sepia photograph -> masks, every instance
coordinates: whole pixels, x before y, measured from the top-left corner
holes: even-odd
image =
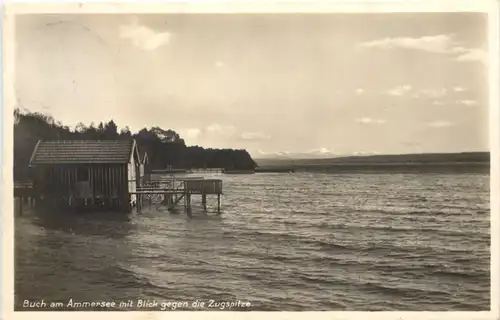
[[[12,218],[13,310],[18,311],[435,311],[492,311],[492,277],[491,162],[491,118],[491,49],[488,12],[245,12],[187,12],[49,12],[11,14],[11,46],[12,105],[4,106],[6,117],[13,118],[12,155]]]

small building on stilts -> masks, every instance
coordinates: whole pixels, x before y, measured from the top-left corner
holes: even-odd
[[[78,208],[92,210],[117,210],[129,212],[136,203],[137,193],[137,186],[140,185],[141,167],[142,160],[135,140],[68,140],[38,141],[31,158],[30,166],[34,172],[33,190],[37,196],[36,203],[40,204],[65,208]]]

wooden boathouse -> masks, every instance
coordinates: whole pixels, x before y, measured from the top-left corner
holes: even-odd
[[[141,161],[137,145],[135,140],[70,140],[38,141],[31,156],[30,165],[33,171],[33,193],[37,196],[37,200],[45,204],[67,207],[83,207],[95,210],[99,208],[114,209],[129,211],[135,204],[137,196],[136,192],[140,179],[140,167]]]
[[[184,208],[189,216],[191,212],[191,201],[193,196],[201,196],[201,203],[204,211],[207,211],[207,195],[217,195],[217,213],[221,212],[222,179],[205,179],[201,177],[190,177],[160,176],[152,179],[147,152],[141,154],[135,140],[66,140],[38,141],[29,160],[33,181],[14,184],[14,197],[20,200],[19,210],[22,215],[24,201],[31,205],[67,210],[71,208],[93,211],[120,211],[131,212],[134,207],[141,213],[146,204],[151,208],[165,205],[170,211],[184,199]]]

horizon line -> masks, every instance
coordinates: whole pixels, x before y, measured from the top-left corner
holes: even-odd
[[[431,152],[409,153],[388,153],[366,154],[342,154],[334,155],[334,154],[322,157],[321,156],[317,157],[312,156],[310,157],[306,157],[294,158],[294,155],[300,155],[300,152],[290,154],[290,156],[282,156],[270,154],[267,158],[266,156],[260,157],[252,157],[255,159],[267,160],[268,159],[273,160],[277,160],[298,159],[305,160],[312,159],[310,160],[324,159],[328,159],[344,157],[363,157],[386,156],[392,156],[415,155],[437,155],[435,154],[444,155],[467,154],[489,153],[490,155],[491,151],[489,149],[484,151],[468,151],[446,152]]]

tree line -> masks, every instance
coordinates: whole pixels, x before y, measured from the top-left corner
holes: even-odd
[[[74,130],[55,120],[52,116],[37,112],[23,111],[16,109],[14,113],[14,179],[21,179],[26,178],[31,155],[38,140],[81,140],[85,139],[94,140],[136,139],[140,152],[147,152],[150,165],[152,169],[163,169],[169,167],[177,169],[208,168],[219,168],[239,170],[248,170],[255,169],[256,163],[245,149],[219,149],[205,148],[198,146],[186,146],[184,139],[175,131],[158,127],[144,128],[133,134],[128,127],[119,130],[113,119],[106,123],[101,122],[97,126],[93,123],[86,125],[79,123]]]

